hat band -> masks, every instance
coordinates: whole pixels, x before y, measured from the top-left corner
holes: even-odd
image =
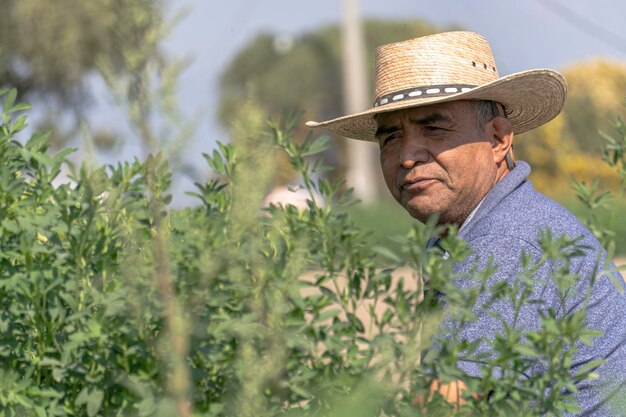
[[[446,84],[444,85],[436,85],[417,87],[387,94],[379,98],[374,101],[373,107],[377,107],[396,102],[422,97],[433,97],[450,95],[469,91],[478,85],[456,84]]]

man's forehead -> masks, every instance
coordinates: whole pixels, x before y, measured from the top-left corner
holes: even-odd
[[[379,127],[383,124],[391,123],[395,120],[408,116],[412,118],[419,118],[435,114],[440,114],[453,118],[458,112],[470,109],[471,103],[467,100],[458,100],[454,101],[433,104],[397,110],[383,113],[376,115],[375,119]]]

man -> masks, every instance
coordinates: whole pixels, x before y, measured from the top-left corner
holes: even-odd
[[[626,393],[626,300],[608,278],[597,272],[598,260],[605,256],[597,240],[567,210],[535,191],[527,179],[530,169],[526,163],[513,161],[512,144],[514,135],[533,129],[549,121],[559,114],[564,105],[567,89],[565,80],[559,73],[546,69],[530,70],[500,78],[488,43],[482,36],[469,32],[449,32],[382,46],[377,49],[375,98],[373,107],[366,111],[320,123],[308,122],[310,127],[325,127],[340,135],[379,143],[382,170],[386,184],[394,198],[414,217],[423,222],[436,213],[440,223],[459,226],[459,235],[474,250],[474,256],[456,266],[456,273],[470,273],[475,261],[484,268],[492,257],[498,267],[490,282],[511,281],[522,271],[521,258],[523,252],[539,262],[543,253],[539,243],[542,230],[549,228],[554,236],[581,237],[580,244],[585,246],[584,255],[573,258],[570,269],[581,277],[567,306],[558,305],[558,290],[554,282],[537,286],[542,290],[537,294],[545,304],[568,314],[586,305],[588,326],[604,333],[589,346],[581,344],[571,365],[572,373],[597,359],[606,360],[596,371],[600,377],[579,383],[577,397],[584,416],[610,416],[614,413],[609,404]],[[495,305],[489,311],[477,311],[479,319],[463,330],[469,340],[480,337],[492,338],[503,327],[492,312],[504,317],[512,315],[511,306]],[[537,329],[541,319],[534,305],[523,306],[516,323],[530,329]],[[470,363],[459,363],[460,367],[470,375],[479,376],[478,366]],[[547,279],[555,265],[547,265],[537,274]],[[585,288],[593,284],[590,299],[585,299]],[[539,362],[533,372],[543,372]]]

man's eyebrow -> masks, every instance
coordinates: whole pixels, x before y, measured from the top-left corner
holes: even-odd
[[[438,112],[434,112],[418,118],[411,118],[409,119],[411,123],[420,125],[424,125],[436,122],[452,122],[452,119],[448,116],[442,113]],[[400,125],[391,124],[387,125],[383,124],[379,126],[375,133],[375,137],[385,134],[393,132],[401,129]]]
[[[390,133],[401,129],[398,125],[384,125],[379,127],[378,128],[375,133],[375,137],[377,137],[384,134]]]
[[[438,112],[435,112],[421,117],[416,119],[412,118],[409,119],[412,123],[422,125],[429,124],[435,122],[450,122],[452,121],[450,117],[442,113]]]

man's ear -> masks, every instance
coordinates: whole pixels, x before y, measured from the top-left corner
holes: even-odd
[[[494,158],[494,162],[499,166],[505,159],[506,154],[512,149],[513,137],[514,135],[511,123],[504,117],[498,116],[490,121],[491,127],[491,133],[493,141],[492,144],[492,149]]]

